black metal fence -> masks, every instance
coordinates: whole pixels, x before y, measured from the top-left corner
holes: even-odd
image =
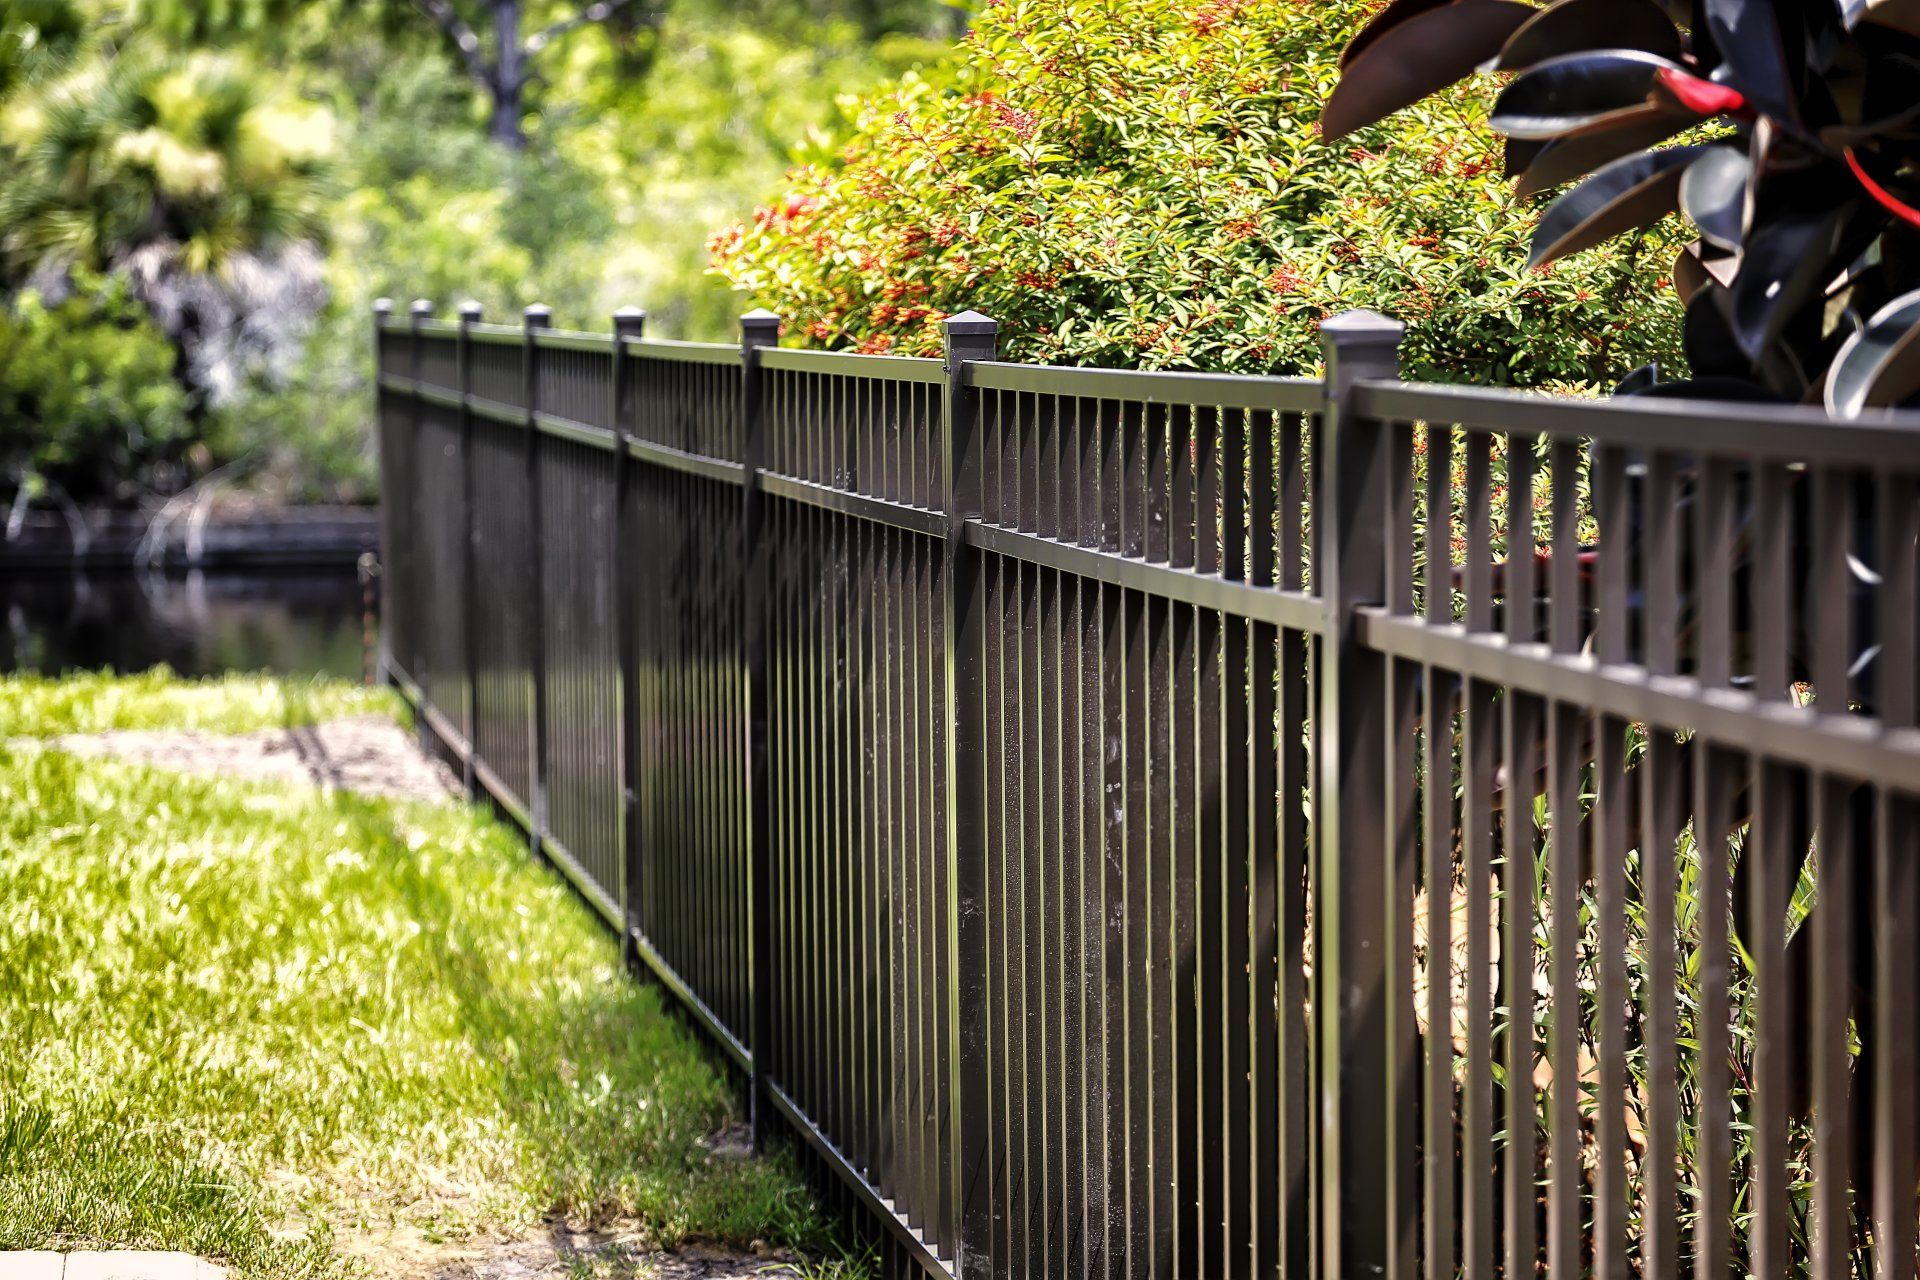
[[[1398,382],[1398,325],[1359,313],[1325,323],[1325,381],[1026,367],[995,362],[992,321],[952,317],[946,362],[778,349],[773,316],[748,315],[740,347],[654,341],[625,313],[612,336],[552,333],[538,308],[520,329],[436,321],[420,305],[379,322],[389,670],[433,730],[749,1075],[758,1135],[784,1123],[886,1228],[891,1268],[947,1276],[1353,1277],[1915,1275],[1920,1007],[1920,419],[1840,423],[1800,409],[1671,402],[1584,402]]]

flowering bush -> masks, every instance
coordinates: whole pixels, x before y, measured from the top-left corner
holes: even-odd
[[[943,315],[972,307],[998,318],[1011,359],[1118,366],[1306,372],[1317,362],[1317,321],[1348,307],[1373,307],[1410,323],[1406,360],[1413,376],[1529,385],[1606,382],[1649,360],[1677,364],[1681,317],[1664,277],[1682,238],[1664,226],[1530,274],[1522,265],[1537,213],[1504,189],[1500,145],[1472,126],[1486,118],[1488,90],[1463,85],[1328,147],[1315,121],[1338,76],[1336,53],[1379,4],[1375,0],[995,0],[944,70],[909,76],[849,108],[844,139],[792,170],[783,197],[712,238],[714,269],[785,319],[789,341],[874,352],[933,353]]]

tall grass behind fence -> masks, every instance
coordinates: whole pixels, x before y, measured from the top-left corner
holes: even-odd
[[[779,349],[775,317],[747,316],[739,347],[659,341],[623,312],[611,338],[429,316],[379,319],[389,669],[433,732],[682,1001],[750,1081],[757,1137],[789,1132],[883,1239],[891,1272],[953,1276],[1339,1276],[1914,1275],[1920,1041],[1920,422],[1903,415],[1840,423],[1803,409],[1648,401],[1579,402],[1398,381],[1396,324],[1361,314],[1327,321],[1324,381],[1031,367],[996,362],[991,320],[952,317],[945,362]]]

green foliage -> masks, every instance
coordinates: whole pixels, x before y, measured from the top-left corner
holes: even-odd
[[[186,391],[174,380],[175,350],[131,294],[123,278],[77,275],[78,292],[52,306],[30,290],[0,313],[0,476],[36,488],[50,480],[78,499],[110,495],[116,479],[151,476],[156,469],[180,465],[182,449],[192,437]]]
[[[1672,363],[1679,345],[1679,313],[1645,264],[1673,259],[1665,230],[1529,275],[1521,264],[1535,215],[1501,190],[1499,149],[1464,126],[1485,117],[1486,95],[1458,88],[1334,148],[1321,144],[1314,121],[1337,76],[1334,54],[1375,6],[1362,0],[1306,6],[1269,0],[1139,0],[1120,7],[1094,0],[1003,0],[986,8],[948,73],[911,75],[852,108],[848,136],[792,172],[783,198],[713,238],[715,268],[756,302],[783,314],[791,341],[925,354],[937,349],[940,317],[969,307],[996,316],[1013,358],[1122,366],[1304,371],[1316,364],[1316,322],[1346,307],[1373,307],[1409,321],[1408,364],[1416,376],[1529,385],[1598,382],[1655,357]]]

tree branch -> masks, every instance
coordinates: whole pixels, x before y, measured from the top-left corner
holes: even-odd
[[[530,56],[539,52],[554,40],[581,26],[602,22],[631,5],[636,0],[598,0],[574,16],[558,22],[531,36],[525,41],[523,48],[525,53]]]
[[[449,0],[414,0],[415,7],[436,23],[457,48],[471,76],[490,87],[496,83],[493,69],[483,60],[479,36],[454,8]]]

